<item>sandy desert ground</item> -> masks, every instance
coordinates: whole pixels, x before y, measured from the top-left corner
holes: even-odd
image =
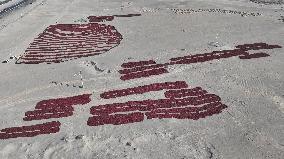
[[[70,159],[77,158],[88,159],[122,158],[137,159],[284,159],[284,153],[284,30],[284,2],[280,0],[148,0],[35,0],[26,5],[0,15],[0,140],[0,159]],[[5,8],[5,3],[0,5],[0,10]]]

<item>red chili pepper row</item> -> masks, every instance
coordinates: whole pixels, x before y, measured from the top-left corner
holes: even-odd
[[[129,80],[139,78],[147,77],[155,75],[159,75],[161,74],[168,73],[168,71],[164,68],[160,68],[158,69],[153,69],[139,72],[131,73],[121,76],[120,79],[126,81],[124,80]]]
[[[119,70],[118,72],[121,74],[128,74],[137,72],[142,71],[146,71],[154,69],[164,68],[169,64],[156,64],[152,65],[147,66],[149,65],[147,65],[134,67],[134,68]]]
[[[252,43],[254,44],[249,44],[237,45],[236,48],[237,48],[248,51],[249,50],[254,50],[269,49],[282,48],[281,46],[277,45],[271,45],[264,43]]]
[[[205,89],[204,91],[201,87],[195,87],[197,88],[188,89],[172,90],[167,91],[164,93],[166,98],[180,98],[190,96],[202,96],[208,93]]]
[[[152,119],[157,118],[161,119],[166,118],[187,119],[191,119],[196,120],[202,118],[204,118],[208,116],[212,116],[212,115],[221,113],[223,109],[227,108],[227,106],[223,104],[219,103],[211,103],[203,107],[199,108],[195,108],[189,107],[182,108],[176,109],[178,108],[166,109],[162,109],[150,112],[146,112],[145,114],[147,117],[147,119]],[[205,109],[202,111],[196,109],[198,109]]]
[[[33,111],[27,111],[25,114],[25,116],[33,116],[44,113],[48,113],[61,112],[65,112],[70,111],[70,112],[74,111],[74,109],[71,104],[71,106],[67,105],[69,106],[63,105],[59,105],[59,106],[52,108],[41,109],[37,109]]]
[[[128,17],[141,16],[141,14],[128,14],[124,15],[112,15],[115,17]]]
[[[210,53],[200,54],[186,56],[182,57],[172,58],[170,59],[172,64],[188,64],[202,62],[210,61],[212,60],[226,58],[243,55],[245,55],[249,53],[239,49],[234,49],[236,50],[228,50],[218,51],[214,51]]]
[[[122,114],[108,115],[96,116],[90,117],[87,122],[87,125],[91,126],[95,126],[107,124],[119,125],[124,124],[132,123],[136,122],[140,122],[144,120],[144,114],[139,112],[134,112],[136,113]]]
[[[0,132],[0,139],[5,139],[23,137],[32,137],[43,134],[48,134],[55,133],[59,132],[61,123],[58,121],[52,121],[54,122],[49,122],[41,124],[32,125],[30,126],[14,127],[2,129]]]
[[[89,22],[97,22],[112,21],[114,18],[114,16],[91,16],[87,17],[89,20]]]
[[[141,14],[128,14],[124,15],[120,15],[106,16],[92,16],[86,17],[90,20],[88,21],[92,23],[94,22],[98,22],[111,21],[115,18],[113,17],[128,17],[141,16]]]
[[[246,59],[257,58],[271,56],[269,54],[263,53],[256,53],[247,55],[241,56],[238,57],[241,59]]]
[[[33,115],[29,115],[23,118],[24,121],[41,120],[46,119],[56,118],[59,118],[68,117],[73,115],[73,111],[61,111],[63,112],[54,111],[52,112],[48,113],[40,113]]]
[[[65,106],[80,105],[78,104],[83,105],[88,103],[92,100],[90,98],[91,94],[82,94],[84,95],[79,95],[70,97],[62,98],[53,99],[43,100],[37,103],[35,108],[38,109],[48,109],[56,108],[61,105],[62,107],[63,105]]]
[[[147,92],[164,90],[165,89],[176,89],[187,88],[188,86],[185,81],[177,81],[175,82],[155,83],[153,84],[141,86],[130,88],[118,90],[116,90],[105,92],[101,94],[100,95],[101,98],[107,99],[114,98],[131,95],[136,94],[142,94]]]
[[[150,61],[145,61],[131,62],[123,63],[121,66],[121,67],[126,68],[131,68],[141,66],[143,66],[155,64],[157,63],[153,60],[148,60]]]

